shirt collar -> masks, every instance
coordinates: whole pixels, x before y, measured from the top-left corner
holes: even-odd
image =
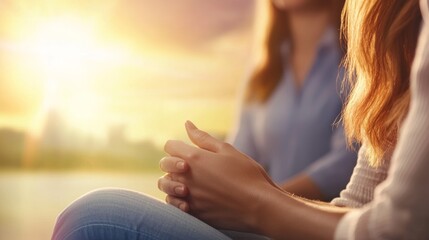
[[[338,43],[339,45],[338,37],[339,39],[338,33],[335,28],[336,27],[331,26],[327,28],[318,44],[317,52],[319,52],[324,49],[334,48],[338,48]],[[288,55],[290,51],[290,42],[286,40],[281,49],[283,56],[288,56]]]
[[[339,38],[338,33],[334,27],[332,26],[328,28],[323,35],[318,45],[319,45],[318,48],[320,50],[324,48],[335,47],[337,47],[339,43]]]

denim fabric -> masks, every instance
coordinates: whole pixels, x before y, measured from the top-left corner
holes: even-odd
[[[195,239],[220,240],[228,240],[232,239],[220,231],[170,205],[140,193],[122,189],[102,189],[86,194],[74,202],[61,213],[57,220],[53,235],[51,240],[140,240],[144,239],[151,240],[166,239],[191,240]],[[234,236],[234,239],[267,239],[252,234],[228,232]]]

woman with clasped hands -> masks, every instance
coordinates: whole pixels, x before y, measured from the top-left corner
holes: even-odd
[[[256,233],[278,239],[429,239],[429,208],[426,202],[429,197],[429,157],[429,0],[418,1],[385,1],[379,0],[346,2],[345,30],[348,41],[348,55],[346,61],[351,79],[355,78],[344,114],[346,130],[349,138],[362,143],[356,168],[348,185],[339,198],[329,204],[298,198],[284,191],[270,181],[262,167],[229,145],[215,139],[205,132],[198,129],[190,121],[185,124],[188,135],[195,147],[176,141],[168,141],[164,147],[169,156],[161,160],[161,168],[169,174],[159,180],[159,187],[168,194],[167,202],[217,228]],[[417,37],[420,33],[419,42],[417,47]]]
[[[192,146],[180,141],[171,140],[166,143],[165,150],[170,156],[162,159],[160,163],[161,169],[169,173],[159,180],[159,188],[168,194],[166,201],[182,210],[187,212],[218,229],[231,229],[242,232],[254,232],[280,238],[291,228],[289,238],[301,236],[311,237],[322,236],[329,238],[332,231],[346,209],[338,208],[321,212],[322,205],[315,208],[304,206],[314,204],[309,201],[293,197],[271,181],[262,167],[256,162],[234,148],[229,144],[215,139],[207,133],[196,128],[192,122],[187,121],[185,125],[189,138],[197,146]],[[309,216],[313,219],[311,223],[319,226],[321,231],[309,230],[307,223]],[[288,220],[288,216],[295,216]]]
[[[159,182],[159,187],[168,194],[167,199],[170,205],[133,191],[117,189],[98,190],[81,197],[64,210],[58,218],[52,240],[135,239],[227,239],[238,238],[223,229],[260,234],[251,238],[298,239],[429,239],[429,209],[427,202],[429,195],[429,84],[429,0],[347,0],[344,18],[344,27],[348,43],[347,68],[353,80],[351,92],[343,117],[346,131],[350,138],[362,143],[357,163],[349,183],[338,199],[330,203],[315,202],[295,197],[274,185],[260,165],[229,145],[215,139],[188,121],[185,128],[196,147],[177,141],[168,141],[165,148],[169,156],[161,160],[161,166],[167,173]],[[237,235],[243,240],[251,237]]]

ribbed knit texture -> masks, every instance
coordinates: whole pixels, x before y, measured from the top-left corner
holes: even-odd
[[[371,202],[359,209],[351,211],[343,217],[336,230],[335,239],[360,239],[364,240],[379,239],[429,239],[429,115],[429,15],[428,0],[420,0],[420,6],[424,21],[412,69],[411,80],[411,101],[410,110],[402,128],[397,146],[393,154],[387,179],[375,189],[374,198]],[[355,184],[359,186],[364,183],[352,181],[368,181],[358,177],[352,179],[351,185]],[[360,192],[362,195],[351,199],[367,199],[363,195],[364,191],[357,190],[352,193]],[[358,205],[363,203],[352,203]]]
[[[375,168],[369,165],[369,163],[365,157],[365,146],[362,146],[359,152],[357,164],[354,169],[352,176],[345,190],[341,191],[340,197],[333,199],[331,203],[337,206],[348,207],[353,208],[357,208],[361,207],[371,201],[374,197],[374,190],[380,183],[386,179],[389,165],[388,162],[390,160],[384,161],[382,165]]]

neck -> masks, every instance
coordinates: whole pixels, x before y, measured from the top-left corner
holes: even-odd
[[[329,11],[328,11],[322,9],[320,10],[294,12],[288,14],[289,18],[288,20],[290,25],[291,55],[290,63],[294,73],[296,86],[300,87],[305,79],[315,58],[318,45],[330,21],[329,16]]]
[[[292,49],[294,53],[303,54],[314,52],[316,51],[318,44],[330,22],[329,11],[325,10],[304,11],[290,12],[288,15],[288,21],[289,21]]]

